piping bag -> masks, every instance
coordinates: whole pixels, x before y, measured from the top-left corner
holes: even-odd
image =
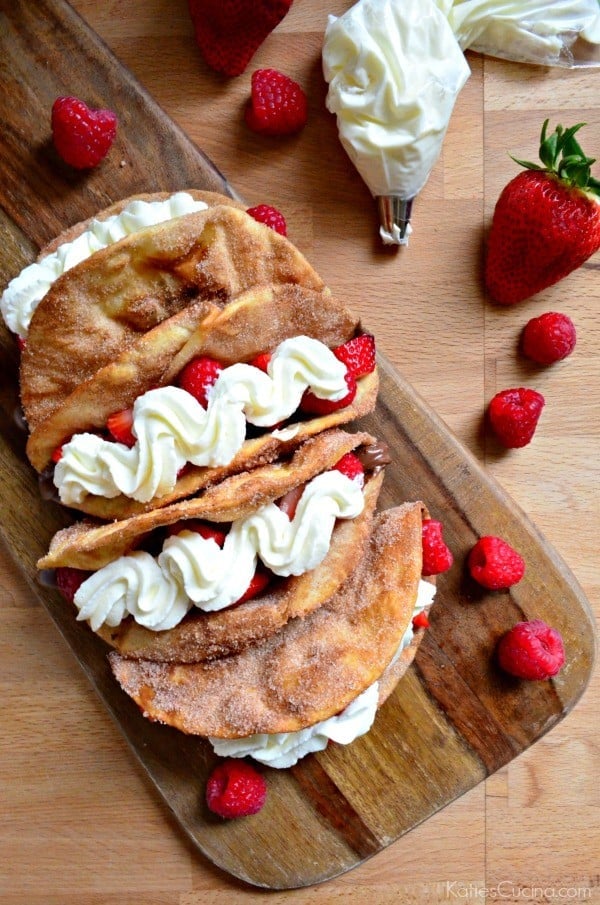
[[[439,156],[456,98],[470,74],[470,69],[445,15],[432,0],[361,0],[340,17],[329,16],[323,47],[323,71],[329,86],[326,102],[327,108],[336,115],[340,142],[377,202],[380,215],[380,235],[385,244],[406,245],[412,230],[410,224],[413,202],[425,184]]]

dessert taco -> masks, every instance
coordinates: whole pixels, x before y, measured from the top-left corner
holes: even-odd
[[[192,329],[198,310],[192,305],[145,335],[141,343],[77,388],[57,412],[33,430],[27,445],[29,458],[39,469],[55,458],[53,481],[63,504],[103,519],[126,518],[194,494],[231,474],[243,472],[288,454],[311,436],[365,414],[374,408],[378,384],[373,337],[362,333],[358,319],[325,292],[298,286],[275,285],[249,289],[221,309],[215,306],[200,314],[200,322]]]
[[[269,638],[233,655],[203,663],[169,663],[127,658],[113,651],[108,657],[116,679],[149,718],[171,725],[185,732],[208,737],[218,754],[226,756],[250,756],[276,767],[289,767],[308,752],[323,749],[331,738],[346,744],[370,728],[377,710],[411,662],[422,632],[413,632],[412,616],[432,603],[435,586],[421,580],[421,505],[415,502],[377,514],[374,528],[363,555],[350,576],[332,597],[303,619],[292,619]]]
[[[238,651],[277,632],[289,620],[307,615],[328,600],[349,577],[367,544],[387,458],[385,449],[367,434],[330,430],[306,441],[291,458],[231,477],[213,486],[201,496],[106,525],[81,522],[59,532],[51,542],[49,553],[39,563],[39,568],[56,568],[59,588],[68,584],[80,619],[87,619],[94,630],[126,656],[159,661],[198,662]]]
[[[77,387],[115,359],[151,329],[193,302],[209,301],[221,307],[233,297],[253,285],[294,283],[321,290],[324,284],[298,250],[288,240],[230,203],[210,206],[190,198],[189,205],[176,204],[173,199],[153,202],[137,200],[131,205],[172,205],[175,216],[122,236],[121,221],[127,218],[127,208],[105,220],[94,220],[96,233],[84,228],[79,237],[28,268],[10,283],[2,297],[2,308],[8,325],[27,336],[21,363],[21,398],[26,419],[32,431],[53,414]],[[49,258],[69,261],[69,248],[75,264],[66,270],[43,263]],[[111,241],[109,223],[118,220],[117,241]],[[101,237],[98,242],[83,239],[98,233]],[[40,274],[31,274],[31,268],[38,268]]]

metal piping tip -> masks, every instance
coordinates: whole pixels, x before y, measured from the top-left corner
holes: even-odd
[[[404,199],[395,195],[377,196],[377,202],[380,219],[380,236],[385,244],[408,245],[409,240],[412,230],[410,223],[413,199]]]

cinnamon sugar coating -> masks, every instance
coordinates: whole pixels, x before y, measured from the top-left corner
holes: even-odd
[[[125,691],[134,699],[150,719],[162,721],[187,733],[225,738],[237,738],[259,733],[291,732],[310,726],[340,711],[382,675],[392,659],[411,618],[421,572],[421,505],[415,502],[379,513],[367,549],[351,576],[331,598],[303,619],[292,619],[278,633],[240,653],[206,663],[187,664],[128,659],[113,651],[109,656],[111,668]]]

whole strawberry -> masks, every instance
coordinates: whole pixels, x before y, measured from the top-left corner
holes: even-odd
[[[58,97],[52,106],[51,125],[54,145],[58,153],[65,162],[77,169],[87,169],[95,167],[107,154],[115,139],[117,126],[117,116],[109,109],[91,109],[80,99],[73,97]]]
[[[527,298],[556,283],[581,265],[600,248],[600,182],[591,176],[590,169],[595,159],[586,157],[574,136],[584,123],[565,129],[560,125],[547,137],[547,119],[541,133],[540,157],[542,165],[514,159],[527,169],[510,181],[501,194],[495,208],[488,243],[485,271],[485,281],[488,292],[495,301],[505,304],[512,304]]]
[[[245,70],[250,60],[258,48],[284,17],[292,4],[292,0],[189,0],[189,8],[195,32],[196,42],[208,65],[218,72],[231,77],[239,75]]]

